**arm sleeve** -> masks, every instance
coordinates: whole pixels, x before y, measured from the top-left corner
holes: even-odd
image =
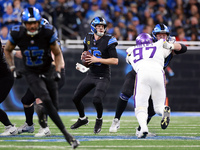
[[[174,50],[174,53],[177,54],[181,54],[186,52],[187,50],[187,46],[185,46],[185,45],[180,43],[182,48],[180,49],[182,50],[178,51]]]

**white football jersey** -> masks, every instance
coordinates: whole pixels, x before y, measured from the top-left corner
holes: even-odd
[[[131,64],[133,68],[137,73],[139,69],[163,69],[164,65],[164,62],[165,58],[173,51],[163,48],[164,39],[160,39],[160,40],[152,44],[145,44],[137,46],[133,46],[129,48],[126,50],[127,54],[127,55],[126,59],[127,63]]]

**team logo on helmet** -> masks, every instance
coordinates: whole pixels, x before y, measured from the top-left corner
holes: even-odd
[[[107,25],[105,19],[101,17],[95,17],[91,22],[91,30],[93,33],[99,35],[97,36],[102,36],[106,33],[106,29]],[[97,32],[96,26],[98,25],[104,25],[104,33]]]

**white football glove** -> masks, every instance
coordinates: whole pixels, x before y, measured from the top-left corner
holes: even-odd
[[[126,62],[131,65],[130,61],[129,63],[129,58],[130,54],[127,54],[126,58]]]
[[[171,50],[174,49],[174,44],[171,44],[166,41],[164,41],[163,48]]]
[[[84,73],[85,73],[90,69],[88,68],[83,65],[79,63],[76,63],[76,69],[81,72]]]
[[[169,36],[168,39],[168,43],[172,44],[176,42],[176,40],[175,36]]]

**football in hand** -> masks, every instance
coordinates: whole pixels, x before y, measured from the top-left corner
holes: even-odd
[[[85,67],[89,67],[90,65],[89,66],[88,61],[87,63],[85,59],[89,56],[88,55],[92,56],[92,54],[88,51],[84,51],[83,54],[82,59],[82,63]]]

